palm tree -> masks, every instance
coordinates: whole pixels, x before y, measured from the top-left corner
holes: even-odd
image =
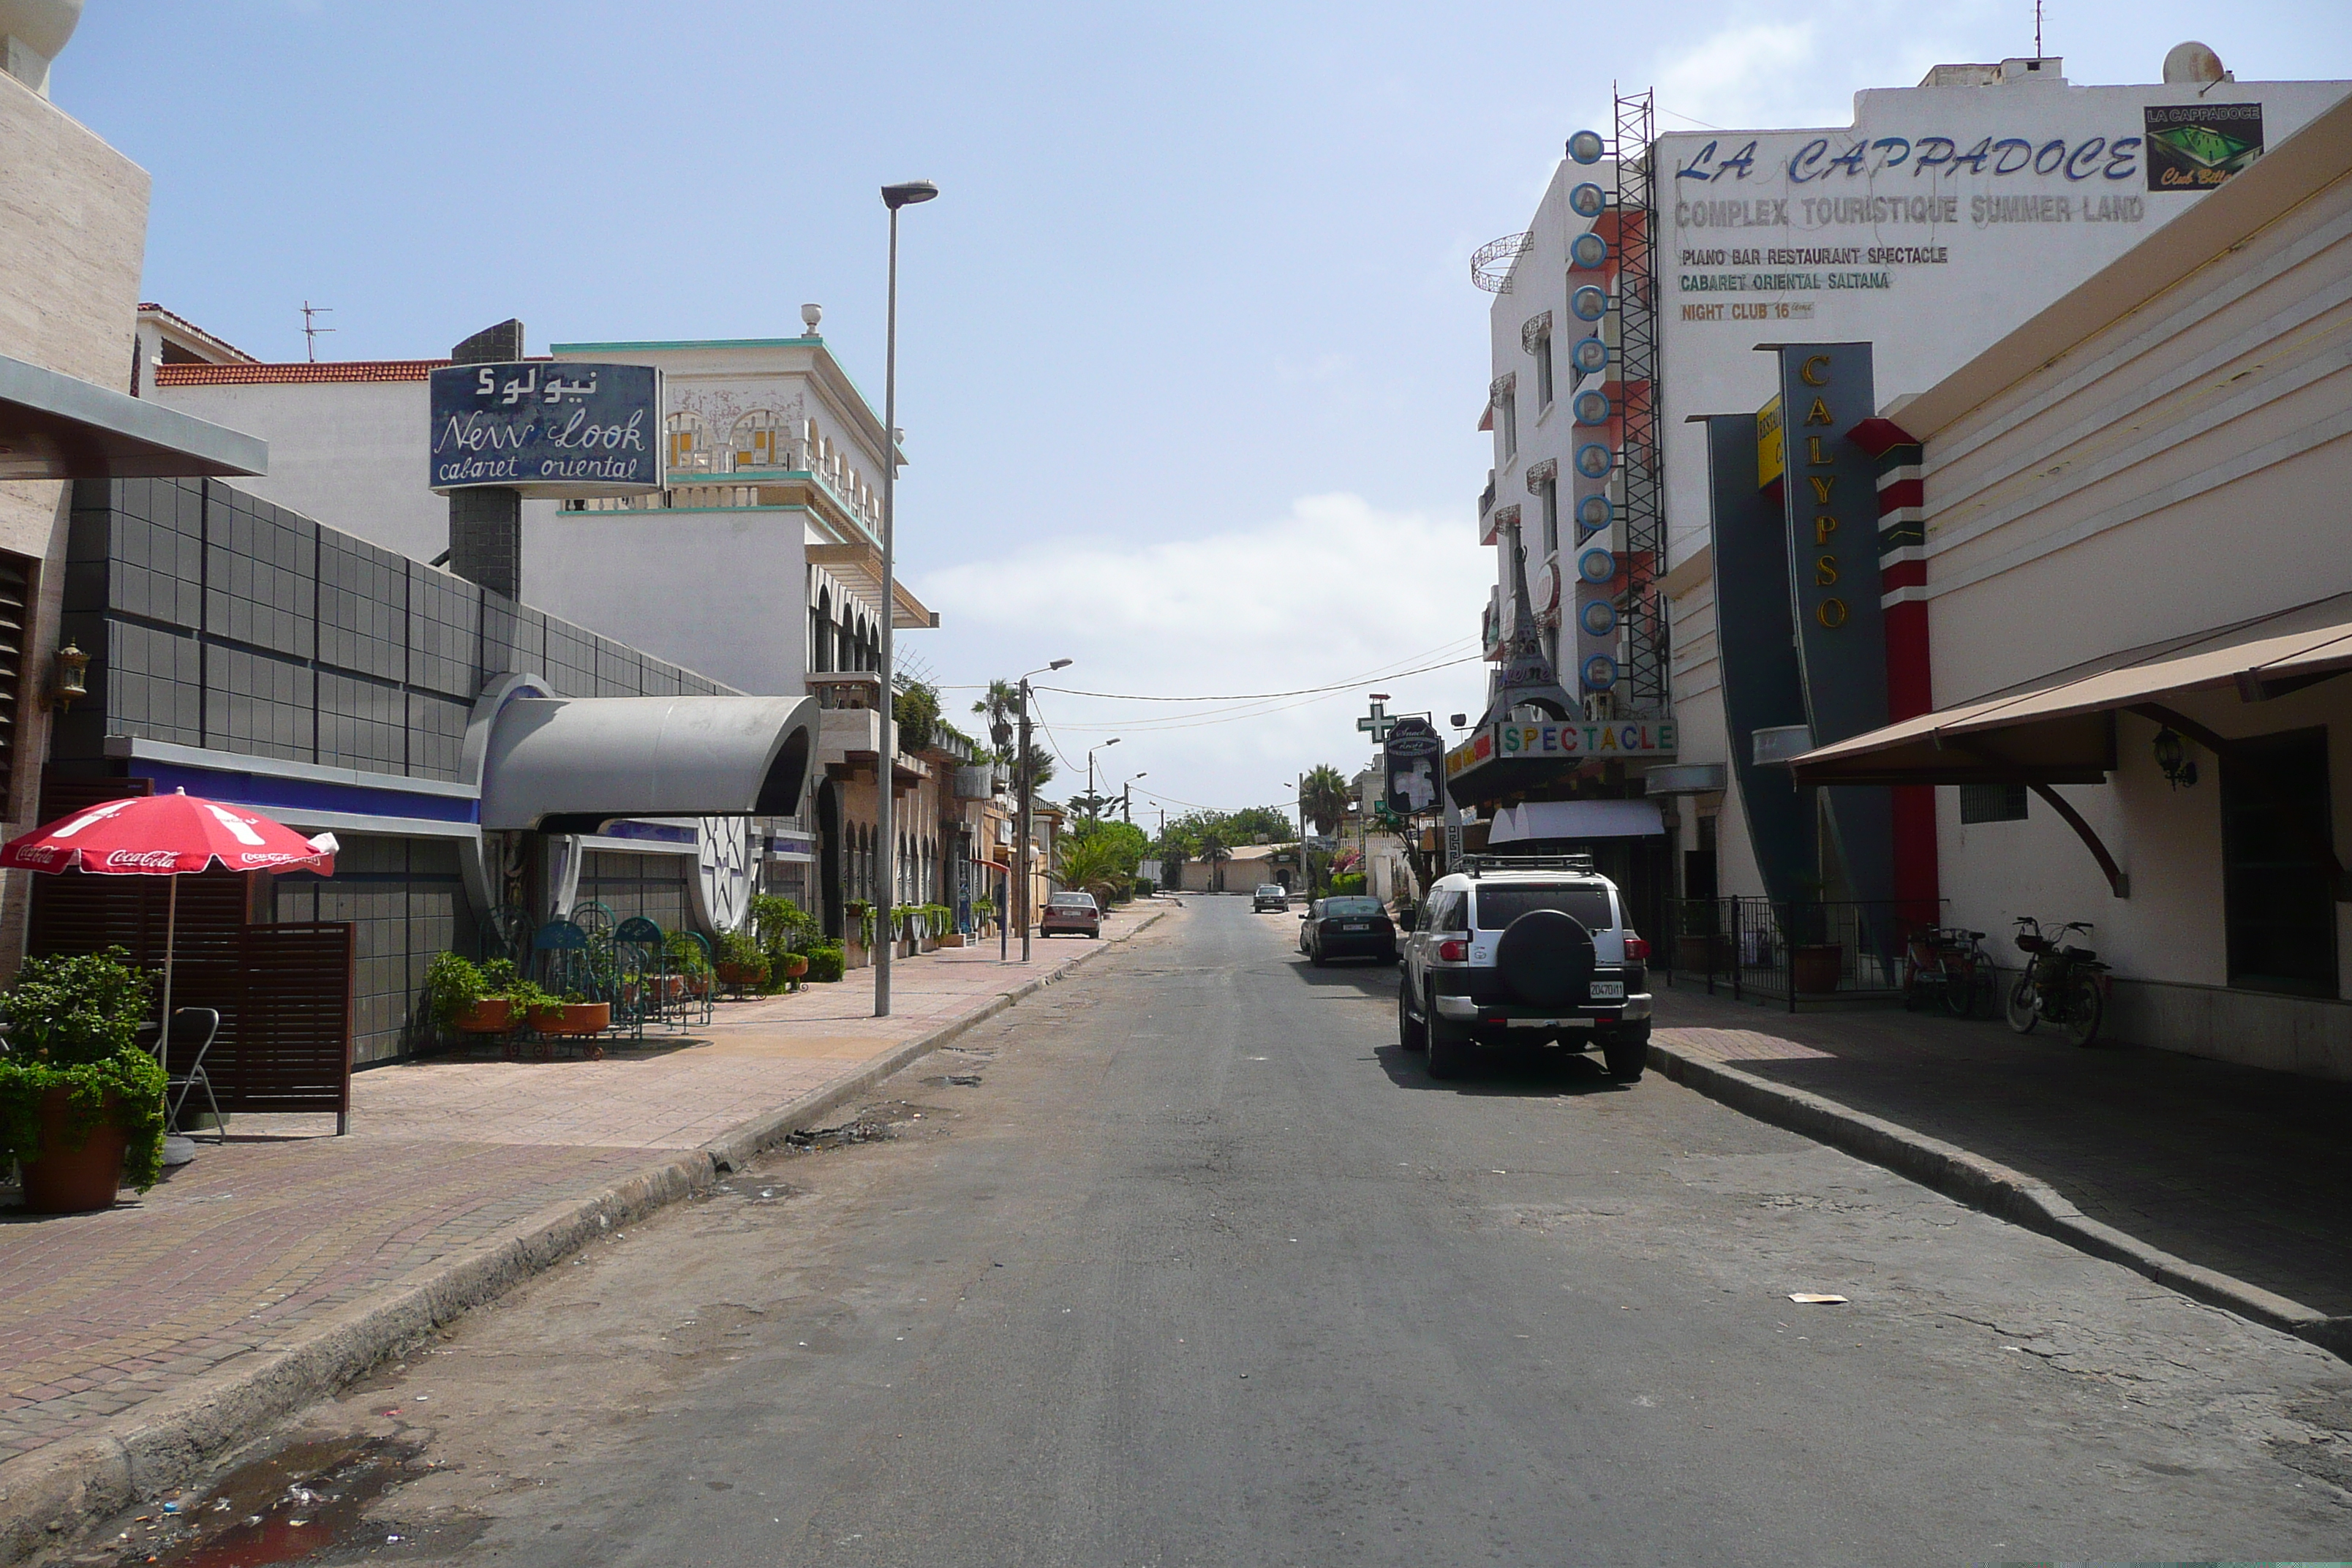
[[[983,698],[973,702],[972,712],[985,716],[992,742],[1004,760],[1011,761],[1019,702],[1018,686],[1013,683],[999,679],[990,680]]]
[[[1124,858],[1116,843],[1108,836],[1096,835],[1063,841],[1060,851],[1057,878],[1066,889],[1092,893],[1101,908],[1107,909],[1114,897],[1124,895],[1129,879]]]
[[[1206,827],[1198,834],[1196,858],[1209,866],[1213,890],[1223,891],[1222,863],[1231,858],[1230,851],[1223,841],[1222,830],[1216,827]]]
[[[1344,818],[1353,794],[1345,778],[1336,767],[1323,763],[1306,774],[1300,798],[1304,812],[1318,833],[1328,835],[1334,833]]]

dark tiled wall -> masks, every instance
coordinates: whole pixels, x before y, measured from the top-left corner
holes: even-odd
[[[475,946],[474,924],[463,893],[457,847],[446,842],[355,836],[343,840],[331,880],[299,873],[269,879],[276,921],[348,921],[354,923],[357,952],[354,1004],[355,1054],[362,1064],[404,1054],[424,1042],[411,1036],[427,1022],[420,1005],[426,967],[434,956],[446,950],[471,954]]]
[[[124,734],[252,754],[439,779],[456,777],[466,717],[485,682],[508,670],[538,670],[566,697],[727,694],[731,689],[214,481],[160,479],[80,482],[76,488],[65,606],[67,633],[100,654],[90,672],[91,699],[60,719],[53,755],[62,760],[97,758],[106,734]]]

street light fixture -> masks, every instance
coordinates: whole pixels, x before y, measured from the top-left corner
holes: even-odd
[[[881,195],[889,213],[886,343],[886,397],[882,489],[879,668],[882,710],[877,773],[876,931],[874,1016],[889,1016],[891,938],[896,877],[894,773],[896,744],[893,680],[895,601],[895,475],[898,461],[898,428],[896,424],[895,388],[898,213],[902,206],[932,200],[940,192],[930,181],[915,181],[881,186]]]
[[[1029,677],[1060,669],[1074,662],[1063,658],[1021,676],[1017,682],[1019,711],[1018,747],[1014,759],[1017,809],[1016,829],[1018,873],[1018,889],[1008,889],[1006,915],[1017,914],[1022,935],[1022,963],[1031,960],[1031,880],[1030,859],[1034,788],[1030,767],[1031,739]],[[1006,926],[1000,922],[1000,961],[1010,955]]]
[[[1130,776],[1123,786],[1122,795],[1122,818],[1128,825],[1132,826],[1131,808],[1131,786],[1135,780],[1149,776],[1148,770],[1142,770]]]
[[[1121,738],[1115,737],[1089,749],[1087,755],[1088,770],[1087,798],[1089,819],[1098,821],[1100,815],[1100,804],[1095,795],[1095,769],[1094,757],[1096,752],[1119,743]]]

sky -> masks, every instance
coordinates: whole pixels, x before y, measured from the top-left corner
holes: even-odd
[[[52,97],[154,176],[144,294],[261,358],[302,358],[301,303],[331,306],[321,358],[434,357],[478,327],[520,315],[536,353],[551,341],[796,336],[802,302],[822,303],[826,341],[878,406],[883,390],[884,182],[930,177],[943,195],[902,219],[899,406],[910,461],[898,488],[899,571],[944,624],[898,639],[971,730],[966,688],[1070,658],[1038,704],[1075,780],[1092,749],[1109,789],[1139,772],[1138,813],[1285,803],[1304,768],[1363,763],[1368,695],[1386,691],[1389,712],[1476,710],[1485,691],[1475,637],[1493,566],[1475,541],[1490,300],[1468,280],[1469,252],[1525,225],[1572,130],[1609,127],[1612,86],[1655,89],[1660,127],[1845,125],[1856,89],[1914,84],[1930,64],[2032,53],[2032,0],[1763,5],[1674,0],[1610,11],[1553,3],[1109,5],[643,4],[294,0],[93,0],[53,74]],[[2168,47],[2199,37],[2243,79],[2352,77],[2342,0],[2050,0],[2043,45],[2077,84],[2157,80]]]

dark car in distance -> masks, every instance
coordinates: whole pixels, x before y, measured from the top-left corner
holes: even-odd
[[[1302,918],[1300,946],[1317,967],[1340,958],[1368,958],[1392,965],[1398,959],[1395,926],[1380,900],[1367,896],[1337,896],[1313,901]]]

